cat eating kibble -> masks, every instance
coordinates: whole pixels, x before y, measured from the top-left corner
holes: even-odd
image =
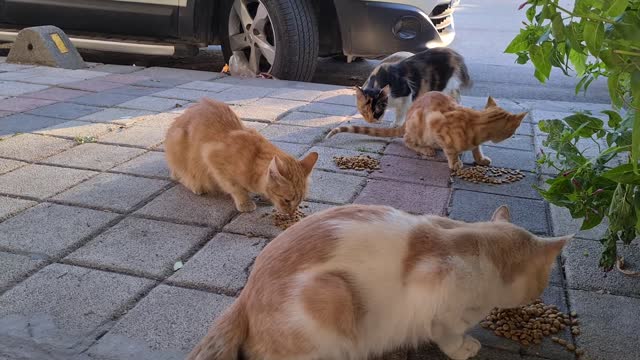
[[[289,228],[268,244],[257,258],[247,283],[237,299],[215,322],[207,334],[188,356],[188,360],[294,360],[341,359],[364,360],[401,347],[414,347],[428,341],[434,342],[450,359],[465,360],[477,355],[481,343],[465,333],[496,308],[510,308],[529,303],[540,296],[547,285],[550,272],[562,248],[573,237],[542,238],[510,223],[510,212],[504,205],[495,211],[490,222],[468,223],[430,215],[411,215],[387,206],[348,205],[329,209],[310,216]]]
[[[177,118],[167,132],[165,144],[166,157],[173,179],[180,182],[195,194],[201,194],[222,191],[231,195],[238,210],[244,212],[254,211],[256,207],[249,193],[256,193],[264,196],[270,200],[278,210],[284,213],[293,214],[306,194],[308,179],[319,156],[314,151],[301,160],[297,160],[275,146],[255,130],[244,126],[241,121],[229,106],[223,103],[208,99],[204,99],[189,108]]]

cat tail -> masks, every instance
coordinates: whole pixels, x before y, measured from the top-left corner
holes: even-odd
[[[190,353],[186,360],[237,360],[241,358],[240,355],[241,348],[247,337],[249,324],[244,305],[241,301],[236,300],[227,310],[218,317],[213,325],[209,330],[207,334]]]
[[[404,135],[405,131],[405,126],[404,123],[401,127],[391,128],[381,128],[361,126],[344,126],[335,128],[328,133],[325,139],[328,139],[335,135],[339,133],[349,133],[362,134],[377,137],[400,137]]]
[[[459,79],[461,84],[461,88],[470,88],[473,84],[473,82],[470,77],[469,72],[463,57],[462,56],[458,54],[457,59],[458,67],[457,65],[456,73]]]

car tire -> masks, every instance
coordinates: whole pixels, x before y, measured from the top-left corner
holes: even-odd
[[[257,74],[266,72],[279,79],[303,81],[310,81],[314,73],[317,62],[319,47],[319,39],[317,21],[310,1],[306,0],[226,0],[221,10],[220,33],[222,37],[222,46],[225,59],[228,63],[232,55],[237,54],[244,57],[243,61]],[[267,15],[267,22],[263,25],[265,8]],[[256,62],[256,54],[260,54],[261,59]],[[246,15],[242,20],[239,13]]]

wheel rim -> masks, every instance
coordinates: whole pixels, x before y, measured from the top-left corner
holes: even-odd
[[[260,0],[235,0],[229,15],[229,37],[230,47],[233,55],[244,58],[238,59],[242,62],[248,62],[249,68],[256,74],[263,72],[270,72],[273,66],[275,59],[276,49],[275,32],[272,24],[271,19],[265,6]]]

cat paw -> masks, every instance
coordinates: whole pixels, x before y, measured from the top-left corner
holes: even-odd
[[[425,157],[432,158],[436,156],[437,154],[437,153],[435,149],[425,149],[423,148],[421,152],[421,156],[422,154],[423,158]]]
[[[251,212],[255,210],[256,210],[257,207],[255,203],[256,202],[250,201],[239,204],[236,204],[236,207],[238,211],[243,212]]]
[[[485,166],[487,166],[491,164],[491,159],[488,157],[484,156],[484,157],[480,159],[475,161],[478,165]]]
[[[481,345],[479,341],[469,335],[465,335],[463,342],[461,347],[452,354],[450,355],[451,359],[456,360],[466,360],[475,356],[480,351]]]
[[[457,161],[450,165],[450,170],[454,172],[455,172],[462,169],[463,168],[463,164],[460,160]]]

